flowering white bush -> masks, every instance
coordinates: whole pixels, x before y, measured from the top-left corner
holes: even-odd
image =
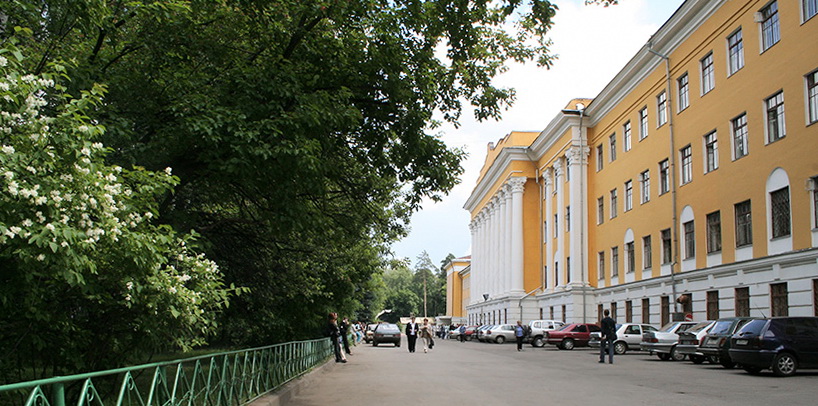
[[[153,351],[174,346],[185,349],[201,343],[213,329],[217,310],[227,305],[228,295],[238,289],[224,287],[218,266],[189,247],[196,235],[179,235],[169,226],[156,224],[157,203],[178,181],[169,168],[156,172],[136,168],[129,170],[105,163],[106,148],[96,139],[106,130],[87,115],[101,102],[105,87],[98,85],[73,98],[65,93],[60,81],[68,79],[59,65],[42,75],[26,74],[21,66],[22,57],[13,49],[0,49],[0,225],[0,267],[3,271],[0,292],[0,321],[29,319],[35,330],[47,331],[32,341],[32,354],[47,348],[68,358],[77,356],[65,347],[94,345],[92,340],[110,332],[111,352],[140,350]],[[33,338],[31,330],[3,332],[10,341]],[[94,325],[112,314],[118,318],[100,326]],[[74,339],[73,333],[89,340]],[[98,327],[104,331],[87,334]]]

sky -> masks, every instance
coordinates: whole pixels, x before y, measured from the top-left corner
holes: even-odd
[[[541,131],[572,98],[594,98],[602,90],[684,1],[680,0],[620,0],[618,5],[608,7],[585,5],[583,0],[555,0],[559,8],[549,37],[552,41],[551,52],[559,56],[551,69],[539,68],[533,62],[525,65],[513,64],[508,71],[495,79],[495,86],[516,88],[517,99],[513,107],[504,112],[500,121],[476,122],[470,112],[464,112],[459,129],[447,124],[441,128],[441,139],[449,146],[463,149],[469,154],[463,164],[465,171],[459,184],[441,202],[425,201],[421,210],[412,216],[410,235],[391,246],[395,257],[409,259],[414,266],[422,252],[426,251],[434,264],[438,265],[450,253],[458,257],[471,255],[470,214],[463,207],[475,186],[486,157],[487,144],[499,140],[512,131]]]

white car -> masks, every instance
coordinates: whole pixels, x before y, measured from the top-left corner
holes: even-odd
[[[533,347],[543,347],[545,343],[545,338],[548,331],[556,330],[564,326],[564,323],[560,321],[550,320],[533,320],[528,323],[531,331],[527,339]]]
[[[662,330],[643,333],[643,338],[640,346],[643,351],[648,351],[651,355],[655,354],[662,360],[682,361],[686,356],[677,352],[675,347],[678,343],[679,338],[678,333],[685,331],[698,323],[686,320],[682,322],[672,322],[663,327]]]
[[[496,343],[501,344],[507,341],[515,341],[516,337],[515,330],[516,328],[516,324],[501,324],[492,326],[484,331],[483,336],[483,341],[488,342],[492,342]]]
[[[644,333],[658,331],[657,327],[647,324],[625,323],[623,324],[617,324],[616,334],[617,338],[614,344],[614,353],[618,355],[624,354],[629,350],[639,350],[642,339]],[[601,332],[592,332],[588,346],[598,348],[601,340]]]

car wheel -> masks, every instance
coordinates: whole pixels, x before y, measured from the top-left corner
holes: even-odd
[[[628,348],[627,343],[626,343],[622,341],[619,341],[614,343],[614,352],[616,355],[620,355],[625,354]]]
[[[374,346],[372,347],[376,347],[378,346],[378,342],[373,340],[372,345]]]
[[[675,346],[671,348],[670,357],[673,361],[681,361],[685,359],[686,355],[678,352],[676,347]]]
[[[780,353],[773,358],[772,369],[773,373],[777,376],[791,376],[795,374],[797,369],[798,363],[796,359],[792,354],[788,353]]]
[[[564,339],[562,342],[562,349],[567,350],[573,350],[575,346],[574,340],[569,338],[570,339]]]
[[[752,375],[759,375],[762,370],[762,368],[751,366],[744,366],[743,369],[748,373]]]
[[[400,347],[400,343],[395,343],[395,347],[399,347],[398,348]]]
[[[505,341],[506,340],[504,336],[498,336],[495,340],[496,343],[499,344],[503,344]]]
[[[731,369],[735,367],[736,363],[732,361],[729,357],[719,357],[719,362],[723,367],[727,369]]]
[[[532,340],[531,345],[534,347],[539,348],[544,346],[544,341],[543,337],[539,336],[537,336]]]
[[[670,355],[665,353],[657,353],[657,357],[661,360],[663,361],[667,361],[670,359]]]
[[[689,360],[695,364],[700,364],[704,363],[705,359],[707,359],[703,356],[695,355],[690,355]]]
[[[707,356],[707,359],[710,364],[715,364],[720,363],[720,358],[717,356]]]

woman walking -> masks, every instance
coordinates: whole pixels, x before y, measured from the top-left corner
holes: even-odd
[[[428,352],[428,351],[433,345],[433,332],[432,327],[428,323],[428,319],[424,318],[423,324],[420,328],[419,333],[420,331],[420,336],[423,340],[424,346],[424,353]]]

